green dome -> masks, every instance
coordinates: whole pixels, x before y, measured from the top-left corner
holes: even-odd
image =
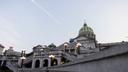
[[[90,38],[94,37],[94,33],[92,29],[93,28],[91,28],[88,26],[87,26],[86,22],[81,29],[79,31],[79,36],[81,36],[92,37]]]

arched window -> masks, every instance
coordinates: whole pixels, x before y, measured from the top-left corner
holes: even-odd
[[[46,58],[43,62],[43,67],[48,67],[48,60]]]
[[[36,60],[35,63],[35,68],[39,68],[40,66],[40,60]]]
[[[51,66],[54,66],[58,64],[58,63],[57,59],[53,58],[51,58]]]

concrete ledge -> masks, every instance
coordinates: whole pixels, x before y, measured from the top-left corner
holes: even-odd
[[[48,67],[48,69],[52,69],[56,68],[67,67],[69,66],[78,64],[87,62],[94,61],[101,59],[105,59],[106,58],[120,55],[128,53],[128,43],[121,43],[120,45],[116,45],[111,47],[107,49],[96,53],[88,56],[84,58],[76,60],[76,61],[71,62],[61,65],[50,67]]]

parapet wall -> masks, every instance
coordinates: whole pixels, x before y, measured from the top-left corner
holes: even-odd
[[[121,43],[121,44],[113,46],[105,50],[89,56],[84,58],[85,59],[80,59],[70,63],[65,64],[58,66],[50,67],[47,69],[51,71],[49,72],[128,72],[128,67],[127,69],[128,63],[128,43]]]

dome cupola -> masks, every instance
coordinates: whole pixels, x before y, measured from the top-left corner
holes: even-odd
[[[85,22],[83,26],[79,31],[79,36],[83,36],[89,38],[95,38],[95,35],[91,27],[87,26],[87,24]]]

